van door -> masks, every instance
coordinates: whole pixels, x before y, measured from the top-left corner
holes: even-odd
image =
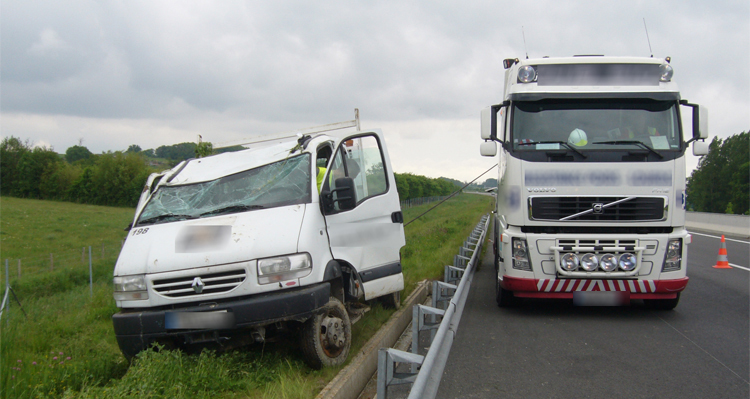
[[[332,255],[336,259],[343,260],[355,267],[363,286],[366,300],[402,290],[404,286],[399,253],[405,242],[403,223],[398,194],[385,143],[379,131],[357,133],[341,141],[329,165],[322,187],[323,206]]]

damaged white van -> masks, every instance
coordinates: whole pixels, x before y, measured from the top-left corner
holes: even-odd
[[[347,358],[351,342],[351,323],[363,301],[378,299],[387,306],[398,307],[404,284],[399,251],[405,244],[402,212],[384,137],[380,130],[359,130],[356,118],[356,131],[347,133],[325,131],[266,142],[241,151],[185,161],[170,170],[150,176],[114,271],[114,297],[120,312],[113,316],[114,331],[122,353],[129,358],[157,343],[171,349],[212,343],[228,348],[263,341],[286,329],[297,333],[305,360],[312,368],[341,365]]]

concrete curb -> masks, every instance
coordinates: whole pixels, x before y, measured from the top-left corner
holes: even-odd
[[[429,283],[425,281],[421,281],[411,294],[404,302],[399,310],[393,314],[386,324],[364,345],[359,354],[343,369],[337,375],[316,397],[316,399],[356,399],[365,387],[377,369],[378,349],[385,347],[392,347],[412,320],[413,313],[412,308],[414,304],[422,303],[427,296]]]

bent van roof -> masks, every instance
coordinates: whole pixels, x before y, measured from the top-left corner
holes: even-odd
[[[298,144],[295,138],[281,143],[250,148],[238,151],[224,153],[196,159],[187,160],[173,168],[171,172],[167,174],[167,181],[173,176],[166,185],[184,185],[210,181],[222,177],[278,161],[310,151],[306,150],[291,152]]]

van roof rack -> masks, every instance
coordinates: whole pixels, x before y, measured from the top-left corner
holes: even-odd
[[[355,119],[347,121],[339,122],[323,125],[306,128],[298,130],[279,133],[275,133],[249,138],[218,143],[212,148],[215,149],[225,148],[240,145],[254,144],[272,141],[276,141],[288,138],[293,138],[298,136],[350,128],[354,127],[358,132],[360,129],[359,110],[355,107]]]

